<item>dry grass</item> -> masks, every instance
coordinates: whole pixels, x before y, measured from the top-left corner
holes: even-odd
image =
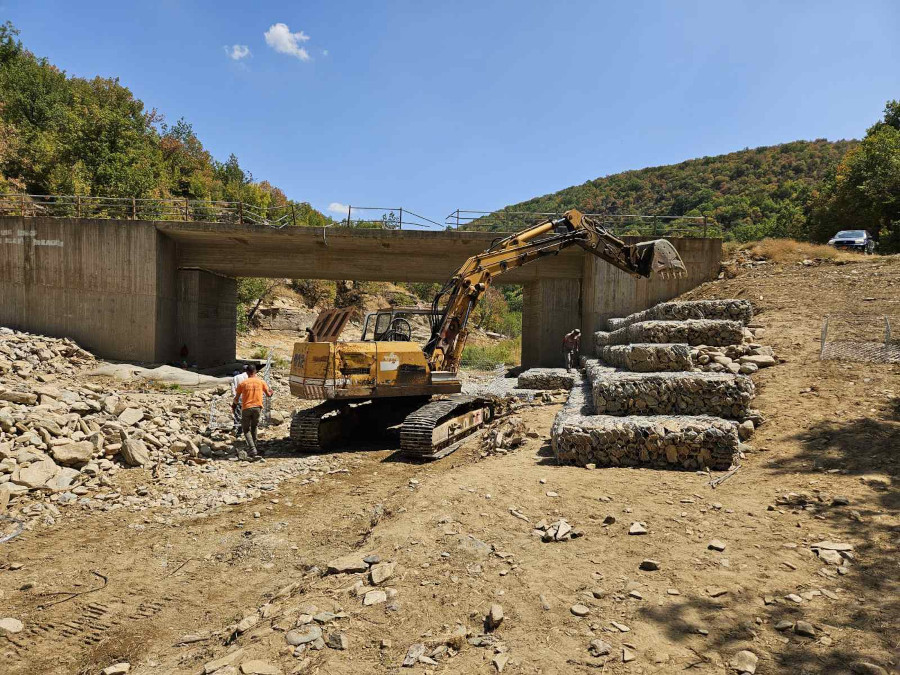
[[[830,246],[797,241],[790,239],[777,239],[767,238],[760,241],[739,246],[752,254],[764,257],[775,262],[784,263],[790,263],[799,262],[805,259],[819,259],[831,261],[858,261],[863,259],[863,255],[838,250]]]

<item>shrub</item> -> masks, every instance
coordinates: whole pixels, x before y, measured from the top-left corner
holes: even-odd
[[[502,340],[494,344],[480,345],[468,345],[464,348],[461,359],[461,366],[472,369],[481,370],[492,370],[500,365],[509,366],[519,365],[521,361],[521,336],[514,339]]]

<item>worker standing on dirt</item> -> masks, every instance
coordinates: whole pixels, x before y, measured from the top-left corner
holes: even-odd
[[[257,431],[263,404],[263,396],[272,396],[274,391],[260,378],[256,376],[256,367],[251,363],[247,368],[247,378],[237,385],[232,407],[236,410],[239,405],[241,406],[241,427],[249,449],[248,456],[254,461],[261,458],[257,448]]]
[[[244,365],[240,371],[234,371],[231,383],[231,391],[234,398],[237,394],[237,388],[240,383],[247,379],[247,370],[248,366]],[[233,434],[237,436],[241,428],[241,407],[239,402],[236,406],[233,406]]]
[[[580,329],[576,329],[566,334],[563,339],[563,349],[566,369],[568,373],[573,367],[577,367],[578,360],[578,356],[580,352],[580,337],[581,333]]]

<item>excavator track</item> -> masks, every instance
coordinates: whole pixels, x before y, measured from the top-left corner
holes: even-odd
[[[297,411],[292,416],[290,435],[296,450],[307,453],[326,452],[360,437],[372,439],[401,422],[413,410],[420,407],[428,399],[423,397],[401,397],[376,400],[327,401],[308,409]]]
[[[296,449],[302,452],[320,452],[326,450],[337,440],[340,424],[341,408],[349,407],[329,401],[307,409],[295,412],[292,418],[290,430],[290,437]]]
[[[456,450],[464,439],[476,431],[491,419],[493,411],[491,404],[480,397],[458,395],[429,403],[408,415],[401,426],[401,453],[410,457],[433,459],[441,458]]]

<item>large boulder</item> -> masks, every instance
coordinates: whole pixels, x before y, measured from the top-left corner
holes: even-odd
[[[57,463],[67,466],[76,466],[85,464],[91,459],[95,449],[95,445],[90,441],[80,441],[62,445],[54,446],[50,452]]]
[[[51,459],[47,458],[33,463],[25,467],[16,470],[12,475],[12,482],[19,484],[31,489],[41,487],[57,475],[60,469]]]
[[[151,463],[149,451],[145,443],[141,440],[133,438],[129,438],[124,431],[121,434],[121,448],[119,452],[124,462],[130,466],[146,466]]]

